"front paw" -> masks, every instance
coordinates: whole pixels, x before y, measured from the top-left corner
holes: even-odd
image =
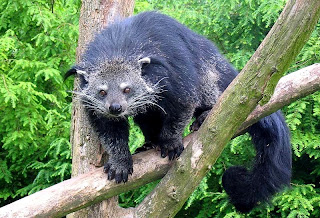
[[[175,158],[179,157],[184,149],[182,142],[183,141],[177,140],[166,140],[160,143],[161,154],[161,157],[165,158],[167,155],[169,158],[169,160],[173,160]]]
[[[125,162],[115,161],[110,160],[105,164],[104,169],[104,171],[107,175],[108,173],[108,180],[112,180],[115,179],[116,183],[126,182],[128,181],[128,177],[129,173],[131,176],[133,172],[133,166],[132,159],[130,160]]]

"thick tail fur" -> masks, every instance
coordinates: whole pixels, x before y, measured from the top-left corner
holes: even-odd
[[[249,132],[256,149],[256,153],[255,164],[250,172],[246,168],[239,166],[232,167],[228,169],[223,176],[222,182],[225,189],[230,198],[231,203],[235,206],[237,210],[244,213],[248,212],[259,202],[268,201],[272,195],[281,190],[282,187],[290,185],[291,173],[291,166],[292,158],[291,153],[290,136],[288,128],[280,111],[278,111],[263,119],[249,128]]]

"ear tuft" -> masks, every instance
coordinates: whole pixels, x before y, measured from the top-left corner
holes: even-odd
[[[145,57],[141,59],[137,62],[140,64],[141,68],[146,65],[149,64],[150,64],[151,60],[149,57]]]
[[[64,77],[64,81],[65,80],[70,76],[75,75],[77,75],[75,74],[82,75],[86,81],[88,76],[87,72],[80,70],[74,69],[76,68],[71,68],[71,69],[67,71]]]
[[[76,70],[76,73],[85,77],[89,76],[88,75],[87,72],[80,70]]]

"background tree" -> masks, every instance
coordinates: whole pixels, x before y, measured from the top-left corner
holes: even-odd
[[[1,13],[0,34],[0,54],[3,58],[0,67],[1,74],[0,99],[1,122],[0,133],[1,146],[0,165],[1,170],[0,179],[0,198],[2,206],[21,196],[49,186],[70,175],[70,150],[68,142],[70,99],[65,99],[67,89],[62,83],[61,75],[57,70],[64,72],[73,63],[77,34],[77,25],[79,2],[67,1],[55,1],[54,5],[41,1],[1,1],[0,6]],[[255,50],[278,16],[286,1],[254,1],[218,0],[213,3],[209,1],[167,1],[163,2],[159,1],[136,1],[135,13],[147,9],[158,9],[178,19],[196,31],[215,41],[220,49],[232,62],[240,70]],[[319,144],[320,93],[316,93],[292,104],[285,109],[287,120],[292,131],[294,154],[294,169],[293,188],[275,198],[272,205],[267,209],[258,208],[250,214],[254,217],[278,215],[287,216],[319,216],[319,168]],[[234,140],[224,152],[218,161],[185,206],[186,210],[182,210],[177,216],[239,216],[233,210],[220,186],[221,174],[230,165],[247,163],[253,153],[249,144],[248,135]],[[290,67],[290,72],[319,61],[319,24],[297,59],[296,63]],[[120,197],[121,204],[127,207],[141,201],[145,195],[156,183],[152,183],[145,187]],[[132,127],[131,146],[136,147],[140,144],[142,136],[137,133],[137,128]]]
[[[76,45],[78,34],[78,21],[80,1],[57,1],[53,4],[49,1],[36,0],[32,1],[12,1],[2,0],[0,6],[0,115],[0,207],[23,196],[48,187],[70,177],[71,169],[71,156],[69,138],[70,115],[71,107],[70,103],[71,97],[65,92],[69,89],[63,82],[63,73],[74,62]]]
[[[104,151],[100,144],[97,133],[92,129],[83,107],[78,100],[74,98],[73,105],[71,134],[72,150],[72,176],[76,176],[88,172],[97,166],[101,166],[105,160]],[[118,1],[82,0],[82,3],[79,29],[80,35],[78,42],[77,57],[77,61],[80,61],[81,55],[85,50],[88,43],[93,39],[94,35],[116,19],[132,15],[134,4],[134,0],[122,0]],[[117,208],[117,199],[113,198],[96,204],[76,212],[68,216],[69,218],[74,217],[121,217],[121,208]],[[75,84],[76,91],[79,83],[76,79]]]

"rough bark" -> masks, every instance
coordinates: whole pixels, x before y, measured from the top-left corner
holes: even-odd
[[[274,93],[268,103],[262,106],[258,105],[252,113],[248,117],[238,130],[238,134],[244,132],[247,127],[255,123],[262,118],[269,115],[274,112],[285,106],[298,99],[306,96],[320,89],[320,64],[315,64],[299,70],[284,77],[282,77],[277,85]]]
[[[82,105],[73,97],[72,127],[71,128],[72,160],[72,175],[73,177],[93,170],[96,166],[101,166],[104,157],[103,154],[104,152],[101,147],[97,136],[91,127],[87,118],[85,115]],[[77,53],[77,61],[80,61],[81,54],[85,51],[87,45],[92,40],[94,35],[107,25],[117,19],[131,15],[134,7],[134,0],[82,0],[82,4],[79,23],[79,35]],[[102,217],[103,215],[112,217],[112,211],[106,212],[105,209],[107,206],[108,202],[106,201],[67,216],[70,217]],[[78,81],[75,79],[74,87],[78,88]],[[116,214],[120,211],[115,208],[113,212]],[[117,199],[113,199],[109,201],[117,201]]]
[[[100,167],[89,172],[58,184],[15,202],[4,207],[0,208],[0,217],[30,217],[39,216],[43,217],[62,216],[100,201],[111,197],[161,178],[164,176],[174,162],[169,162],[167,158],[161,158],[159,152],[152,150],[133,155],[134,163],[134,173],[126,184],[117,184],[108,180]],[[252,124],[251,119],[262,118],[262,116],[270,114],[273,110],[277,110],[295,100],[320,89],[320,64],[315,64],[281,78],[276,88],[274,95],[269,103],[262,107],[258,106],[248,118],[245,123]],[[124,213],[118,216],[120,217],[131,216],[134,212],[133,208],[120,211]],[[185,146],[193,139],[197,137],[197,133],[192,133],[184,139]],[[118,208],[114,201],[106,205],[112,208]],[[245,129],[249,126],[241,126]]]
[[[319,19],[320,13],[320,0],[288,0],[286,6],[275,24],[250,60],[238,76],[224,92],[198,131],[198,137],[194,138],[189,144],[183,154],[175,163],[158,185],[144,200],[138,207],[136,211],[136,217],[172,217],[177,213],[208,171],[218,158],[224,147],[247,117],[254,109],[258,103],[263,104],[269,100],[279,79],[288,68],[290,64],[297,55],[309,37],[316,24]]]

